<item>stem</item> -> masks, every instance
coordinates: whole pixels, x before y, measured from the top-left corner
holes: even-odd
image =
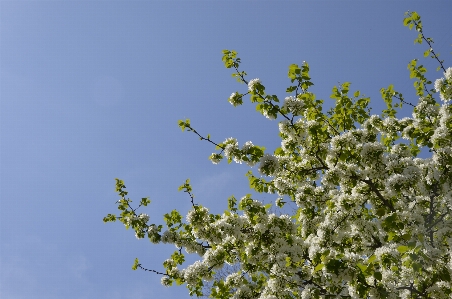
[[[434,51],[431,42],[426,38],[425,37],[422,30],[422,27],[418,27],[418,22],[417,24],[416,20],[413,20],[414,24],[415,24],[416,28],[420,28],[419,31],[421,35],[423,40],[428,44],[430,48],[430,52],[432,53],[434,57],[439,63],[443,71],[446,72],[446,71],[443,65],[442,61],[440,61],[438,56]]]

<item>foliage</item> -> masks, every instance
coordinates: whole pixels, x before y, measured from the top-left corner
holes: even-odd
[[[308,63],[290,65],[288,75],[292,84],[285,90],[291,94],[282,101],[275,95],[267,94],[263,83],[258,79],[247,81],[245,72],[239,70],[240,61],[235,51],[223,50],[225,67],[235,69],[234,78],[248,86],[247,93],[234,92],[228,100],[235,107],[243,104],[243,97],[249,94],[258,112],[270,119],[283,118],[279,123],[281,145],[273,154],[265,153],[265,148],[247,141],[241,148],[234,137],[219,143],[199,134],[187,119],[179,121],[180,127],[215,145],[217,151],[209,157],[215,165],[223,159],[257,166],[260,176],[247,172],[250,188],[258,192],[279,194],[275,209],[283,208],[289,200],[297,204],[293,215],[271,213],[270,205],[264,205],[249,194],[238,200],[233,196],[228,199],[228,209],[221,215],[210,214],[207,208],[194,203],[190,180],[186,181],[179,189],[189,195],[192,205],[185,222],[177,209],[163,216],[167,227],[150,223],[147,214],[139,214],[131,207],[123,181],[116,179],[116,190],[120,196],[118,207],[121,212],[119,216],[108,214],[104,222],[118,220],[135,231],[137,239],[147,237],[154,243],[171,243],[178,248],[164,264],[165,272],[144,269],[136,258],[133,266],[162,275],[162,285],[186,284],[190,295],[202,296],[209,280],[211,298],[450,298],[452,267],[452,171],[452,108],[450,104],[452,89],[452,68],[446,69],[432,47],[433,39],[424,37],[421,19],[416,12],[407,12],[404,25],[417,30],[416,44],[426,42],[429,47],[424,55],[436,59],[445,76],[436,80],[433,86],[426,76],[426,68],[415,59],[407,65],[419,99],[416,105],[410,103],[391,85],[380,90],[387,107],[380,116],[370,114],[368,107],[370,100],[358,91],[352,92],[348,82],[333,88],[331,96],[336,105],[326,113],[322,113],[322,103],[309,89],[312,85]],[[202,259],[182,269],[185,258],[182,248],[189,254],[196,252]],[[405,105],[413,106],[413,116],[397,119],[397,109]],[[432,154],[427,158],[417,157],[426,148]],[[223,275],[218,275],[228,264],[233,270]],[[140,207],[149,204],[149,198],[142,198]],[[437,92],[441,101],[434,99]]]

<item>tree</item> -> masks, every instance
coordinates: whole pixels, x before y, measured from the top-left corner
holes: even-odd
[[[292,84],[286,91],[292,95],[285,98],[282,104],[276,95],[267,94],[260,79],[246,81],[246,72],[239,70],[240,60],[235,51],[223,50],[225,67],[235,69],[234,77],[249,87],[246,93],[233,92],[228,101],[235,106],[240,106],[248,93],[258,112],[270,119],[282,118],[278,125],[282,142],[273,154],[265,153],[265,148],[247,141],[241,148],[233,137],[216,144],[208,134],[205,138],[195,130],[188,119],[179,121],[179,126],[216,146],[216,151],[209,158],[215,164],[225,159],[258,167],[259,176],[250,171],[246,174],[251,188],[258,192],[278,194],[275,209],[289,210],[285,206],[290,200],[297,205],[292,215],[271,213],[271,204],[265,205],[248,194],[239,200],[232,196],[228,200],[228,209],[221,215],[210,214],[207,208],[195,203],[189,179],[179,188],[190,196],[192,207],[184,221],[177,209],[163,216],[167,226],[150,224],[148,214],[137,214],[137,209],[150,203],[149,198],[143,198],[137,208],[133,208],[122,180],[116,178],[116,190],[119,194],[118,208],[121,215],[108,214],[104,222],[119,220],[128,228],[132,227],[138,238],[148,237],[152,243],[172,243],[178,248],[164,264],[165,272],[145,269],[136,258],[133,267],[161,274],[163,285],[186,284],[190,295],[203,296],[208,280],[211,298],[450,298],[452,269],[452,109],[450,102],[452,95],[452,68],[446,69],[433,48],[433,40],[424,36],[421,18],[416,12],[407,12],[403,24],[419,33],[414,43],[427,43],[428,47],[424,54],[436,60],[445,75],[433,83],[426,78],[426,69],[414,58],[408,66],[419,99],[416,105],[409,102],[391,85],[380,90],[387,107],[380,116],[370,114],[370,99],[361,95],[359,91],[351,93],[348,81],[333,89],[331,95],[336,105],[326,113],[322,113],[322,104],[309,89],[312,85],[308,63],[290,65],[288,75]],[[179,268],[186,260],[182,248],[189,254],[196,253],[202,258],[184,269]],[[404,105],[413,106],[413,116],[397,119],[397,110]],[[417,157],[424,150],[429,150],[429,158]],[[218,276],[222,269],[229,270]],[[434,99],[438,93],[441,100]]]

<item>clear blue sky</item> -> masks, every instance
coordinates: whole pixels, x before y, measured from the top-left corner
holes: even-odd
[[[190,208],[189,198],[176,190],[188,177],[192,181],[197,202],[221,213],[225,208],[227,197],[233,194],[240,197],[249,192],[245,165],[229,164],[212,165],[207,158],[215,149],[209,144],[198,140],[195,135],[181,132],[177,125],[178,119],[189,118],[199,132],[219,142],[230,136],[238,138],[240,145],[249,140],[273,150],[279,145],[276,121],[270,121],[257,114],[251,102],[235,109],[226,100],[233,91],[245,92],[246,87],[235,82],[221,60],[221,49],[236,49],[250,78],[260,78],[269,93],[285,97],[288,64],[306,61],[310,64],[315,93],[329,104],[331,88],[339,82],[352,81],[352,90],[358,89],[373,99],[374,113],[379,114],[383,106],[378,90],[392,83],[412,102],[417,102],[406,66],[411,59],[421,57],[426,45],[412,45],[416,33],[401,25],[405,10],[415,10],[422,16],[426,35],[436,40],[435,49],[441,53],[447,67],[452,66],[452,1],[446,1],[168,1],[0,1],[0,126],[1,130],[0,279],[0,297],[5,299],[32,298],[189,298],[185,287],[166,288],[160,285],[160,276],[130,269],[136,256],[145,267],[162,270],[162,262],[175,248],[171,246],[155,245],[146,240],[136,240],[132,231],[126,231],[120,223],[104,224],[101,219],[108,213],[116,212],[114,185],[116,176],[124,180],[132,200],[150,195],[152,205],[145,211],[155,223],[163,223],[162,215],[176,208],[184,213]],[[422,59],[433,81],[440,76],[431,60]],[[277,198],[272,195],[257,197],[269,202]]]

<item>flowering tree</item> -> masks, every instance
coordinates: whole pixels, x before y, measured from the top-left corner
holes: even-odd
[[[178,249],[163,264],[164,272],[144,268],[136,258],[133,268],[160,273],[162,285],[186,284],[190,295],[202,296],[208,284],[211,298],[449,298],[452,294],[452,167],[452,68],[446,69],[432,47],[433,40],[424,36],[421,20],[416,12],[407,12],[403,24],[418,31],[417,43],[427,43],[429,47],[424,54],[436,60],[445,76],[432,83],[425,77],[426,69],[414,59],[408,66],[419,99],[416,105],[409,102],[391,86],[380,90],[387,107],[380,116],[371,115],[368,106],[370,99],[355,92],[351,95],[349,82],[333,88],[331,97],[336,105],[326,113],[322,113],[322,104],[309,89],[312,84],[308,64],[290,65],[288,75],[292,83],[286,90],[293,95],[285,98],[281,105],[277,96],[266,93],[264,84],[258,79],[247,81],[245,72],[239,70],[240,60],[235,51],[223,50],[225,67],[235,69],[234,77],[248,86],[247,93],[234,92],[228,99],[233,106],[242,105],[244,95],[249,94],[258,111],[269,119],[283,118],[279,123],[281,146],[271,154],[248,140],[241,148],[234,137],[219,143],[201,135],[192,127],[189,120],[179,121],[180,127],[215,145],[217,152],[209,156],[214,165],[224,159],[253,166],[257,164],[260,176],[248,171],[249,186],[256,191],[279,194],[275,209],[282,208],[290,200],[297,204],[293,215],[271,213],[269,206],[247,195],[238,201],[233,197],[228,198],[228,209],[221,215],[210,214],[208,209],[194,202],[189,179],[179,189],[190,195],[192,207],[184,219],[177,209],[163,216],[167,226],[149,224],[149,215],[137,213],[137,209],[150,203],[149,198],[143,198],[137,208],[133,208],[122,180],[116,178],[116,190],[120,196],[118,203],[119,215],[110,214],[103,218],[105,222],[118,220],[135,231],[137,239],[147,236],[152,243],[173,243]],[[413,107],[412,117],[398,119],[396,109],[408,104]],[[182,269],[185,259],[182,249],[188,254],[199,254],[200,260]],[[419,159],[418,154],[428,148],[431,157]],[[217,273],[229,265],[230,269],[221,276]]]

